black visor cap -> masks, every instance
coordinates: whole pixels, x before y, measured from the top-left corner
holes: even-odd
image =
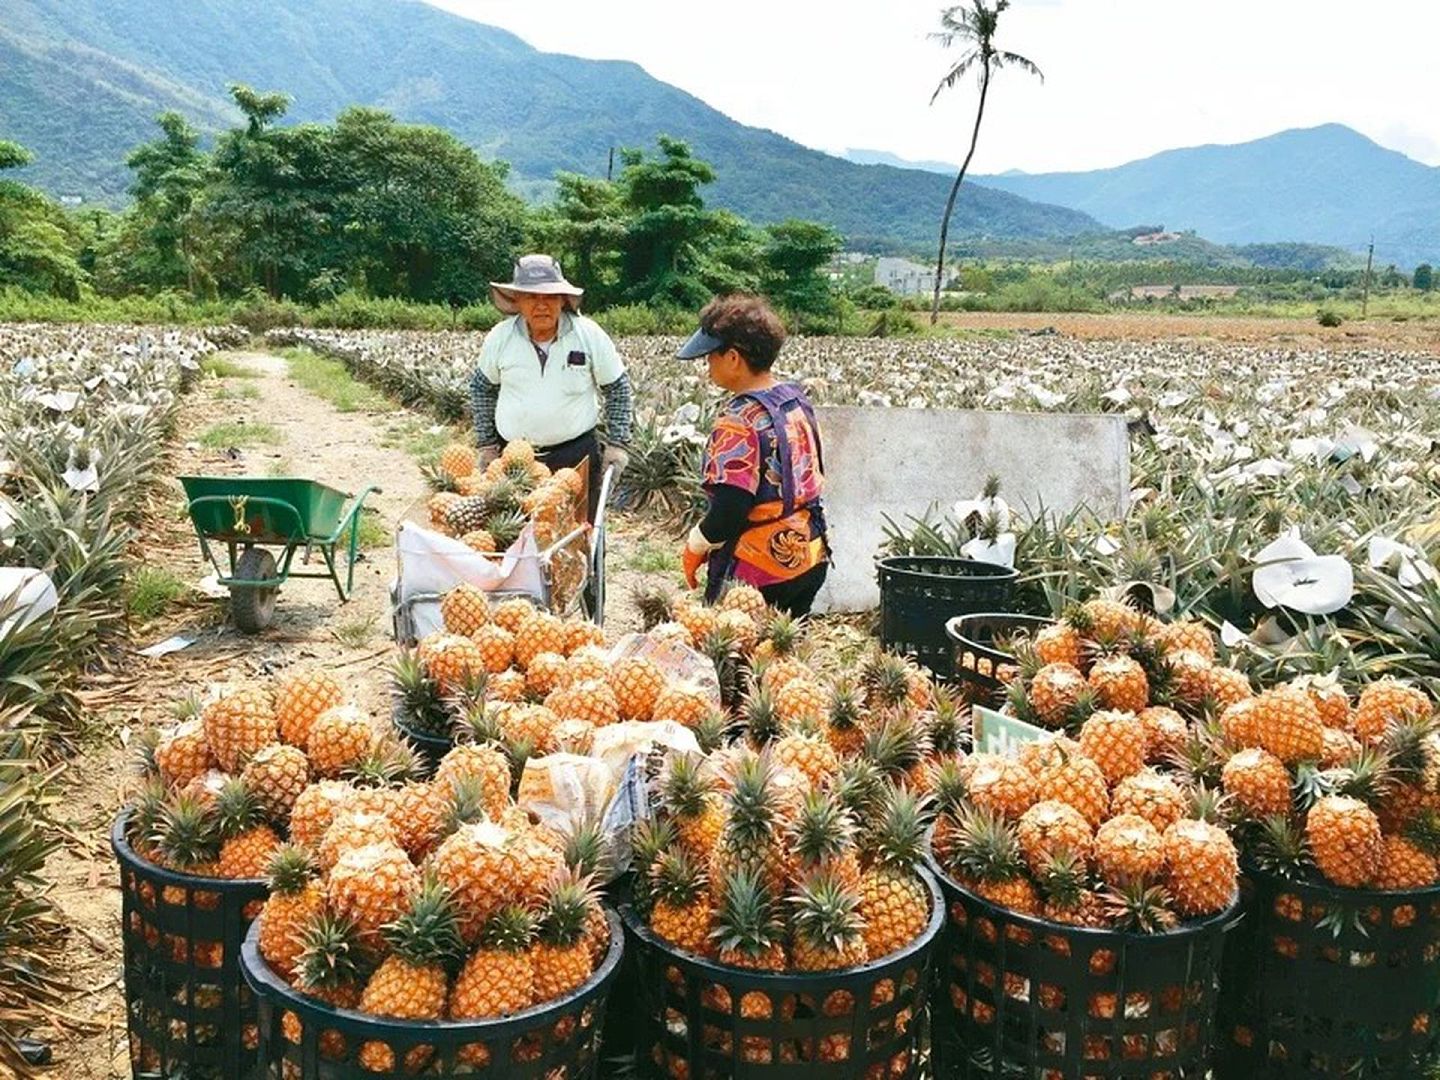
[[[680,359],[699,359],[726,347],[725,341],[708,333],[701,328],[695,332],[676,353],[676,357]]]

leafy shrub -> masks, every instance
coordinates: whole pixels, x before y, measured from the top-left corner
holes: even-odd
[[[1317,321],[1320,326],[1333,328],[1341,326],[1344,320],[1340,314],[1330,309],[1321,309],[1317,314]]]

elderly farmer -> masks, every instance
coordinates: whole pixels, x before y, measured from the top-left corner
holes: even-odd
[[[710,501],[706,515],[690,532],[681,557],[687,581],[693,589],[701,562],[708,562],[706,599],[713,604],[730,579],[756,586],[770,604],[797,616],[807,614],[826,576],[829,554],[822,504],[823,466],[820,434],[812,406],[798,384],[777,381],[771,370],[786,337],[782,321],[762,298],[737,293],[715,299],[700,312],[700,329],[679,349],[678,358],[707,360],[709,380],[733,394],[718,416],[704,454],[702,482]]]
[[[472,408],[481,468],[499,455],[507,441],[524,440],[535,446],[537,458],[552,469],[578,466],[582,460],[590,460],[589,517],[594,520],[603,468],[613,466],[617,476],[629,461],[624,445],[629,441],[633,416],[630,381],[612,339],[593,321],[580,315],[578,309],[583,290],[567,282],[556,259],[532,253],[517,260],[509,283],[491,282],[492,301],[501,312],[511,316],[487,333],[471,383]],[[604,449],[597,433],[600,396],[604,399],[606,428]]]

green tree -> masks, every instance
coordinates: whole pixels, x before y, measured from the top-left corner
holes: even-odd
[[[1043,79],[1043,75],[1034,63],[1022,55],[996,48],[994,41],[1000,16],[1009,7],[1009,0],[995,0],[993,5],[983,0],[970,0],[970,7],[954,6],[941,10],[941,31],[930,35],[948,49],[958,44],[966,50],[940,81],[931,97],[931,104],[946,90],[954,88],[971,70],[978,70],[980,93],[968,151],[949,193],[941,224],[931,320],[932,325],[937,322],[945,268],[946,246],[950,221],[956,200],[976,149],[992,78],[996,72],[1008,66],[1018,67]]]
[[[622,292],[622,251],[629,229],[626,211],[619,186],[610,181],[562,171],[556,175],[557,191],[555,202],[535,215],[532,220],[533,247],[551,254],[561,262],[571,280],[585,289],[587,306],[603,307],[617,300]]]
[[[779,305],[797,315],[824,316],[833,314],[836,309],[837,295],[823,270],[842,246],[841,236],[828,226],[814,222],[792,219],[766,228],[762,288]]]
[[[648,157],[640,150],[628,149],[621,152],[624,165],[619,181],[621,203],[628,215],[627,232],[622,249],[622,275],[627,299],[636,302],[684,308],[699,307],[710,294],[700,274],[706,242],[724,228],[726,220],[707,210],[698,189],[716,178],[712,166],[694,157],[687,143],[664,135],[658,138],[660,156]]]
[[[0,179],[0,286],[15,285],[28,291],[49,293],[73,300],[79,298],[86,275],[76,259],[77,239],[63,210],[41,193],[15,180]],[[30,151],[13,142],[0,139],[0,171],[21,167],[33,160]]]
[[[1428,292],[1434,288],[1434,272],[1431,264],[1425,263],[1416,267],[1413,274],[1412,284],[1415,289]]]

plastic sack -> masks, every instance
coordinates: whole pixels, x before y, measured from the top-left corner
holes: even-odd
[[[527,525],[500,561],[476,551],[461,541],[406,520],[401,526],[396,541],[398,576],[391,589],[392,602],[396,608],[410,610],[416,640],[444,628],[436,598],[464,582],[488,592],[500,590],[526,594],[539,599],[545,596],[543,572],[532,525]]]

